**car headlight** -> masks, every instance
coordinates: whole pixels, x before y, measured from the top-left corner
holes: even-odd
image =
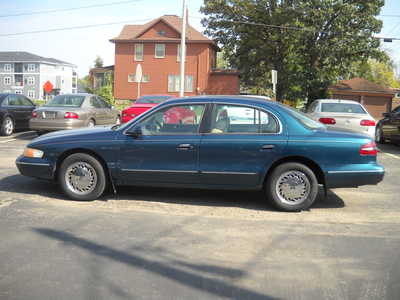
[[[35,158],[42,158],[44,154],[44,152],[40,150],[31,148],[25,148],[23,155],[26,157]]]

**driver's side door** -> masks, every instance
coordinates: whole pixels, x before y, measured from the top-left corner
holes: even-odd
[[[201,137],[200,132],[201,124],[206,106],[205,104],[195,104],[191,105],[175,105],[166,107],[156,111],[144,119],[135,124],[125,132],[123,144],[120,152],[119,163],[121,183],[130,185],[139,184],[155,184],[159,185],[171,183],[182,184],[195,184],[199,182],[198,159],[199,146]],[[128,133],[133,130],[141,133],[137,136],[133,136]]]

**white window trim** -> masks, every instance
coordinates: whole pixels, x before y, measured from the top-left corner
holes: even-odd
[[[31,76],[27,77],[27,84],[31,86],[34,86],[35,84],[35,77]]]
[[[35,97],[35,91],[33,90],[29,90],[27,93],[28,97],[32,99],[36,98]]]
[[[167,80],[168,88],[168,92],[172,92],[171,93],[180,91],[180,75],[177,75],[169,74]],[[193,92],[193,88],[194,76],[192,75],[185,75],[185,92]],[[191,83],[192,83],[190,88],[187,87],[188,77],[191,77]],[[171,86],[173,86],[173,88],[171,91],[170,86],[170,78],[173,78],[173,82],[171,82]]]
[[[136,78],[136,74],[128,74],[128,82],[131,83],[137,83]],[[150,75],[146,74],[144,74],[142,75],[142,79],[141,83],[146,83],[150,82]],[[148,80],[144,80],[147,75]]]
[[[134,55],[134,60],[137,61],[143,61],[144,59],[144,44],[135,44]],[[141,48],[141,58],[139,59],[137,55],[137,51],[140,46]]]
[[[35,72],[36,70],[36,65],[34,64],[28,64],[27,71],[30,72]]]
[[[4,71],[7,72],[11,72],[12,68],[11,64],[4,64]]]
[[[166,50],[166,46],[165,44],[161,44],[157,43],[156,45],[155,43],[155,49],[154,47],[155,51],[154,56],[156,58],[165,58]],[[163,56],[157,56],[157,46],[161,46],[159,45],[163,46],[163,54],[164,52]]]
[[[3,81],[4,85],[11,85],[12,83],[12,78],[8,76],[9,77],[4,77]],[[9,79],[9,83],[6,83],[6,79]]]

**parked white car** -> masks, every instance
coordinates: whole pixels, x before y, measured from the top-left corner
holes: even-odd
[[[318,99],[311,104],[307,110],[307,114],[313,119],[322,123],[328,126],[344,128],[359,132],[368,134],[370,137],[375,138],[375,131],[376,121],[368,112],[363,105],[358,102],[350,100],[330,99]]]

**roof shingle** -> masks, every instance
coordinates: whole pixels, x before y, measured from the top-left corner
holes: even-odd
[[[336,90],[360,92],[361,91],[366,92],[383,93],[387,93],[391,94],[395,93],[391,89],[383,87],[375,83],[362,78],[351,78],[353,79],[340,81],[335,85],[330,87],[330,89]]]
[[[55,64],[61,64],[75,66],[72,64],[67,62],[52,58],[47,58],[27,52],[23,51],[9,51],[5,52],[0,52],[0,61],[3,62],[39,62]]]

